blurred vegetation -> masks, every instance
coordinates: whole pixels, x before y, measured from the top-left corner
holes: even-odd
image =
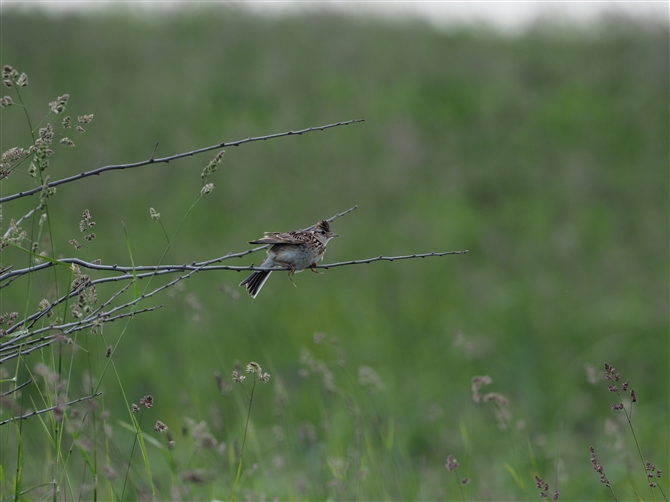
[[[121,9],[104,16],[49,16],[39,13],[2,12],[2,62],[30,75],[25,101],[34,124],[39,122],[56,96],[69,92],[68,114],[96,114],[85,135],[74,137],[77,148],[57,154],[49,173],[53,180],[104,165],[145,160],[158,142],[158,157],[228,141],[362,117],[364,123],[228,149],[214,181],[214,192],[195,205],[164,263],[184,263],[242,250],[265,231],[283,231],[307,226],[357,204],[358,210],[332,223],[340,238],[330,243],[325,262],[398,254],[468,249],[468,255],[346,267],[295,276],[295,289],[281,272],[273,275],[255,301],[237,287],[244,275],[230,272],[198,274],[150,303],[166,307],[131,321],[113,357],[114,371],[105,373],[99,411],[108,411],[116,446],[110,458],[119,477],[101,499],[120,495],[133,437],[118,424],[128,420],[127,405],[150,393],[156,402],[143,425],[163,420],[175,436],[176,481],[157,450],[149,450],[158,499],[229,498],[246,415],[246,395],[239,386],[223,396],[215,384],[215,370],[228,379],[236,361],[257,361],[273,378],[255,390],[244,468],[259,464],[242,477],[240,498],[461,500],[460,487],[443,465],[448,454],[457,456],[466,500],[530,500],[539,497],[532,476],[539,474],[566,500],[610,499],[589,461],[589,446],[593,444],[620,499],[651,498],[632,437],[604,382],[589,384],[586,368],[611,363],[634,385],[638,398],[632,421],[644,456],[668,473],[669,436],[668,307],[668,29],[612,19],[586,32],[541,24],[516,37],[479,29],[433,30],[418,22],[390,23],[323,15],[266,19],[219,6],[172,15],[133,15]],[[213,153],[164,164],[114,172],[59,187],[49,206],[55,254],[129,265],[125,228],[136,264],[157,264],[167,244],[160,226],[148,216],[154,206],[172,235],[200,190],[200,173]],[[106,325],[103,340],[82,334],[74,346],[53,347],[73,359],[69,398],[86,395],[90,360],[102,361],[124,326]],[[38,420],[21,424],[25,454],[23,489],[54,479],[54,453]],[[1,311],[33,312],[52,286],[52,273],[35,278],[26,307],[27,283],[1,290]],[[494,382],[484,390],[505,395],[510,416],[508,430],[500,430],[493,403],[473,403],[469,383],[474,375],[489,375]],[[32,143],[22,111],[16,106],[2,110],[2,150]],[[79,253],[70,246],[85,208],[97,222],[95,242]],[[126,499],[151,493],[136,449]],[[192,435],[185,417],[205,422],[220,448],[206,451]],[[3,205],[4,226],[36,205],[35,197]],[[2,196],[33,186],[31,177],[17,173],[0,184]],[[5,497],[12,493],[17,454],[3,454]],[[382,383],[379,387],[359,385],[359,368],[373,368]],[[3,427],[1,447],[15,447],[15,428]],[[25,263],[25,257],[8,248],[1,264]],[[75,475],[62,497],[78,496],[81,475]],[[51,350],[25,359],[29,367],[52,359]],[[310,372],[306,349],[329,369]],[[83,462],[76,452],[66,467],[76,473]],[[337,390],[326,390],[323,375],[331,371]],[[91,498],[90,477],[83,475],[83,499]],[[315,331],[327,334],[321,345],[313,342]],[[232,263],[259,262],[259,254]],[[108,461],[99,450],[98,468]]]

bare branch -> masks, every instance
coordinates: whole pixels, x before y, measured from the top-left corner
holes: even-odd
[[[133,283],[133,280],[121,288],[120,290],[113,294],[104,302],[96,309],[87,316],[87,318],[92,318],[97,315],[106,307],[110,304],[119,296],[127,290]]]
[[[106,317],[115,312],[124,308],[135,305],[143,300],[151,297],[159,292],[172,286],[178,282],[189,277],[200,270],[203,267],[198,267],[160,287],[159,287],[148,293],[143,294],[133,300],[104,313],[98,309],[85,318],[75,323],[91,322],[100,317]],[[30,316],[24,320],[18,322],[6,330],[8,334],[12,333],[25,324],[35,319],[36,316],[42,316],[47,311],[53,308],[56,304],[61,303],[67,299],[76,296],[83,290],[101,282],[107,282],[124,278],[135,279],[134,275],[127,275],[118,277],[101,279],[85,283],[64,295],[51,305],[39,312]],[[33,331],[20,336],[13,339],[8,342],[0,343],[0,349],[19,340],[32,336],[33,334],[53,329],[66,329],[69,325],[51,326]],[[118,296],[130,285],[127,285],[113,296]],[[111,299],[104,303],[104,305],[110,304]]]
[[[14,421],[25,419],[29,418],[33,416],[46,413],[55,409],[61,407],[69,406],[102,395],[102,392],[97,392],[97,393],[87,396],[65,403],[56,405],[51,407],[36,411],[23,415],[11,418],[4,421],[0,422],[0,427]]]
[[[9,196],[4,197],[0,197],[0,204],[24,197],[36,194],[46,187],[49,188],[75,181],[88,177],[101,174],[108,171],[134,168],[157,163],[168,163],[175,160],[226,147],[237,146],[251,142],[271,139],[288,136],[299,135],[314,131],[320,131],[336,127],[365,121],[362,119],[355,119],[321,126],[314,126],[296,131],[290,131],[255,137],[250,137],[245,139],[229,142],[224,142],[214,145],[174,155],[156,159],[153,154],[149,159],[133,163],[112,165],[106,166],[83,172],[73,176],[48,183],[23,192],[19,192]]]
[[[24,325],[28,323],[27,329],[32,328],[37,321],[66,299],[75,295],[67,295],[59,299],[57,299],[42,310],[35,313],[20,322],[20,325]],[[134,282],[130,281],[117,292],[113,294],[103,303],[96,309],[87,316],[87,318],[91,318],[97,314],[115,299],[129,288]],[[80,293],[83,287],[89,287],[91,283],[86,283],[76,289],[76,294]],[[0,347],[2,347],[1,343]]]
[[[120,314],[113,316],[112,314],[126,308],[133,307],[143,300],[151,297],[182,280],[186,279],[201,269],[196,268],[153,290],[112,309],[108,312],[102,312],[100,308],[95,311],[85,318],[61,325],[51,325],[28,332],[21,332],[6,342],[0,344],[0,354],[9,354],[0,359],[0,365],[20,355],[25,355],[54,343],[63,335],[93,327],[97,324],[112,322],[120,318],[131,317],[137,314],[153,311],[163,306],[161,305]],[[37,317],[41,317],[48,310],[54,307],[54,303],[45,309],[15,324],[7,330],[7,334],[11,333]],[[83,284],[74,290],[66,294],[55,302],[55,304],[61,303],[70,297],[78,295],[80,291],[93,285],[94,280]],[[60,331],[62,335],[50,335],[32,339],[35,335],[55,330]],[[113,296],[118,296],[129,286],[127,285]],[[107,305],[113,300],[109,299],[104,305]]]
[[[4,397],[10,395],[33,382],[31,378],[30,380],[29,380],[6,392],[2,394],[0,394],[0,397]]]
[[[48,346],[55,342],[57,339],[57,337],[53,335],[51,336],[43,337],[37,340],[32,340],[27,343],[37,343],[42,341],[46,342],[39,345],[33,346],[29,349],[18,351],[18,347],[13,347],[10,352],[10,355],[0,360],[0,364],[2,364],[9,360],[17,358],[20,355],[26,355],[30,353]]]
[[[419,258],[436,257],[451,255],[460,255],[467,254],[469,250],[459,250],[461,251],[433,252],[421,254],[415,254],[396,256],[383,256],[381,255],[377,257],[358,260],[353,260],[334,263],[317,265],[315,269],[326,269],[344,266],[370,263],[380,261],[391,261]],[[289,270],[289,267],[276,267],[272,268],[251,266],[236,266],[214,265],[212,266],[202,266],[199,270],[203,271],[222,270],[245,271],[268,271],[266,270],[276,271]],[[191,270],[192,265],[187,265],[179,266],[171,265],[172,269],[158,272],[157,275],[176,271]]]
[[[194,273],[200,271],[218,271],[222,270],[241,271],[259,271],[270,270],[275,271],[290,270],[286,267],[278,267],[272,268],[249,266],[203,265],[205,262],[189,264],[134,267],[134,271],[147,270],[145,273],[133,273],[133,267],[103,266],[81,261],[81,266],[96,270],[109,270],[126,272],[124,275],[100,278],[87,283],[86,287],[103,283],[146,278],[187,271]],[[466,254],[469,250],[459,250],[461,251],[436,252],[387,257],[381,256],[365,259],[318,265],[314,268],[328,269],[343,266],[370,263],[378,261],[392,261],[417,258],[436,257],[450,255]],[[230,257],[230,255],[208,261],[210,263],[222,261]],[[80,292],[79,288],[69,293],[68,297],[76,296]],[[10,328],[16,329],[23,323],[19,322]]]
[[[13,226],[11,225],[2,237],[3,239],[7,239],[12,230],[12,228],[18,227],[24,220],[28,218],[36,211],[42,208],[42,204],[40,204],[40,205],[31,210],[27,213],[17,220]]]
[[[102,271],[132,273],[133,272],[144,272],[149,271],[152,273],[146,274],[137,274],[140,279],[151,275],[159,271],[166,271],[169,273],[177,271],[191,270],[227,260],[233,258],[243,257],[247,255],[268,248],[270,244],[266,244],[252,249],[237,253],[229,253],[223,256],[202,262],[194,262],[188,266],[193,268],[186,268],[188,265],[137,266],[133,267],[113,265],[100,265],[87,262],[78,258],[65,258],[57,261],[62,264],[74,264],[89,269]],[[12,270],[6,270],[0,277],[0,290],[11,283],[1,284],[6,280],[52,267],[56,264],[52,261],[45,261],[43,263],[22,269]],[[330,222],[357,209],[357,205],[343,212],[338,213],[326,220]],[[313,225],[302,230],[305,231],[312,229]],[[246,268],[242,268],[238,270],[249,270]],[[119,280],[120,278],[109,279],[112,280]]]
[[[162,307],[163,305],[156,306],[125,313],[114,316],[109,316],[104,313],[99,315],[94,319],[88,319],[61,325],[48,326],[16,337],[5,343],[0,346],[0,354],[9,354],[0,359],[0,365],[21,355],[27,355],[35,351],[43,348],[59,340],[63,339],[62,337],[71,333],[94,327],[96,322],[107,323],[123,318],[131,317],[142,313],[154,311]],[[59,331],[63,330],[61,334],[55,335],[46,335],[39,338],[27,339],[37,334],[55,330]],[[127,304],[118,308],[127,308]]]
[[[63,335],[89,328],[102,323],[112,322],[117,319],[155,310],[162,306],[149,307],[138,311],[124,313],[113,316],[111,314],[133,306],[199,271],[214,270],[231,270],[242,271],[271,270],[275,271],[288,270],[287,268],[266,268],[250,266],[234,266],[212,265],[208,266],[180,265],[171,265],[169,269],[150,272],[143,274],[128,274],[121,276],[104,278],[89,282],[79,287],[57,300],[55,304],[63,302],[69,297],[77,296],[81,290],[100,283],[128,279],[129,283],[113,296],[116,297],[126,290],[135,279],[180,271],[188,271],[188,273],[180,276],[170,282],[132,300],[116,307],[108,312],[104,312],[99,308],[87,317],[67,324],[47,326],[27,333],[21,333],[16,337],[0,345],[0,353],[10,353],[0,360],[1,364],[19,355],[25,355],[50,344],[58,339],[58,335],[53,335],[27,340],[37,334],[55,330],[61,331]],[[395,256],[379,256],[366,259],[346,261],[320,265],[315,268],[327,269],[343,266],[363,264],[381,261],[391,261],[452,255],[467,254],[468,250],[460,251],[436,252]],[[6,331],[9,333],[34,320],[35,317],[45,315],[42,311],[26,319],[17,323]],[[111,303],[112,299],[108,299],[104,305]]]
[[[265,245],[238,253],[229,253],[223,256],[200,262],[176,265],[138,266],[133,267],[92,263],[76,258],[61,259],[58,263],[104,272],[121,273],[93,280],[88,278],[41,310],[17,322],[6,330],[6,335],[17,334],[0,344],[0,364],[19,356],[28,354],[51,344],[74,332],[96,327],[115,320],[158,309],[161,305],[135,310],[139,303],[200,271],[232,270],[236,271],[289,270],[284,267],[269,268],[268,267],[217,265],[221,262],[236,257],[240,257],[269,247]],[[67,323],[45,326],[31,330],[39,320],[58,305],[96,285],[116,281],[128,282],[103,303],[85,316]],[[183,273],[169,282],[135,298],[105,311],[114,301],[139,279],[175,273]],[[328,269],[336,267],[384,261],[392,261],[408,259],[434,257],[456,254],[466,254],[468,250],[393,256],[379,256],[371,258],[318,265],[316,268]],[[11,283],[17,277],[53,266],[55,262],[51,261],[23,269],[7,271],[0,278],[6,284]],[[326,221],[332,221],[355,210],[357,205],[347,210],[336,214]],[[59,333],[50,335],[46,334],[55,331]],[[130,312],[121,312],[129,308]]]
[[[463,250],[459,251],[439,252],[434,252],[422,254],[416,254],[397,256],[385,257],[387,256],[380,256],[373,258],[340,262],[329,264],[318,265],[316,268],[321,268],[326,269],[350,265],[364,264],[379,261],[392,261],[418,258],[437,257],[448,255],[458,255],[467,254],[469,250]]]
[[[338,213],[331,217],[326,220],[327,222],[331,222],[336,219],[349,213],[357,209],[359,205],[356,205],[340,213]],[[316,225],[313,225],[303,230],[308,230],[312,229]]]

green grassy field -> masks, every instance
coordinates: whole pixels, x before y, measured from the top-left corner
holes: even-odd
[[[165,156],[227,141],[361,118],[366,122],[229,148],[211,181],[215,191],[201,198],[179,228],[202,186],[200,174],[215,152],[171,162],[108,173],[61,186],[48,203],[50,230],[38,237],[38,216],[22,224],[40,252],[128,266],[158,264],[168,245],[162,228],[148,213],[155,207],[169,236],[177,235],[162,263],[189,263],[244,250],[265,231],[284,231],[307,226],[358,204],[358,209],[334,221],[326,262],[437,251],[469,250],[468,254],[344,267],[295,276],[295,289],[283,273],[274,273],[256,300],[236,286],[246,274],[227,271],[199,273],[140,305],[163,308],[105,325],[101,333],[79,332],[71,345],[57,344],[2,365],[1,394],[32,377],[36,382],[1,400],[0,422],[28,409],[45,409],[58,384],[68,400],[84,396],[100,381],[101,397],[67,408],[62,423],[50,413],[0,426],[0,495],[3,500],[228,500],[235,484],[249,401],[241,385],[217,387],[216,371],[228,382],[236,364],[256,361],[273,377],[255,387],[236,498],[243,500],[537,500],[536,474],[567,500],[614,500],[591,465],[589,447],[593,445],[619,500],[664,500],[658,488],[651,491],[624,412],[609,408],[618,398],[607,390],[603,363],[613,364],[637,391],[632,422],[643,457],[669,472],[668,218],[668,29],[611,20],[588,32],[541,25],[516,38],[478,29],[438,32],[418,23],[392,24],[330,16],[265,19],[218,7],[178,16],[132,16],[121,10],[105,17],[2,13],[2,62],[28,74],[31,85],[21,90],[33,127],[50,122],[58,129],[63,116],[46,117],[49,102],[69,92],[68,115],[95,114],[85,134],[70,133],[76,148],[56,147],[47,174],[54,180],[106,165],[131,162]],[[0,291],[0,312],[34,313],[56,283],[65,291],[70,271],[57,267],[18,280]],[[1,110],[1,150],[33,144],[24,112],[17,105]],[[70,245],[86,208],[96,222],[96,239],[78,252]],[[35,186],[25,163],[0,184],[0,197]],[[493,382],[480,391],[503,394],[507,405],[472,401],[471,379],[488,374]],[[2,204],[3,230],[40,201],[34,196]],[[23,251],[4,248],[1,266],[26,267],[31,261]],[[130,417],[142,420],[147,457],[143,459]],[[165,436],[152,431],[157,419],[167,424],[175,444],[168,455]],[[155,406],[133,416],[128,407],[149,394]],[[120,289],[114,284],[97,289],[101,301]],[[261,262],[258,254],[231,261],[234,266]],[[450,453],[461,463],[453,473],[444,467]],[[588,381],[589,368],[597,368],[597,383]],[[668,497],[666,473],[658,482]],[[116,346],[108,367],[107,346]],[[460,487],[454,472],[471,483]]]

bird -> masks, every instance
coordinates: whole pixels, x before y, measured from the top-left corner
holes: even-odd
[[[340,236],[331,231],[328,221],[322,220],[308,230],[300,230],[281,233],[277,232],[265,232],[264,237],[248,242],[252,244],[271,244],[267,252],[267,256],[258,267],[265,268],[271,268],[277,266],[288,268],[288,277],[294,285],[292,276],[297,273],[309,267],[314,273],[318,261],[322,260],[328,243],[332,238]],[[258,294],[271,274],[272,270],[257,270],[241,282],[239,286],[245,286],[249,294],[255,299]]]

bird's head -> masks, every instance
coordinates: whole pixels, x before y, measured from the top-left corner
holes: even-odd
[[[319,221],[312,230],[318,239],[325,244],[332,238],[340,236],[339,235],[331,231],[329,223],[324,220]]]

